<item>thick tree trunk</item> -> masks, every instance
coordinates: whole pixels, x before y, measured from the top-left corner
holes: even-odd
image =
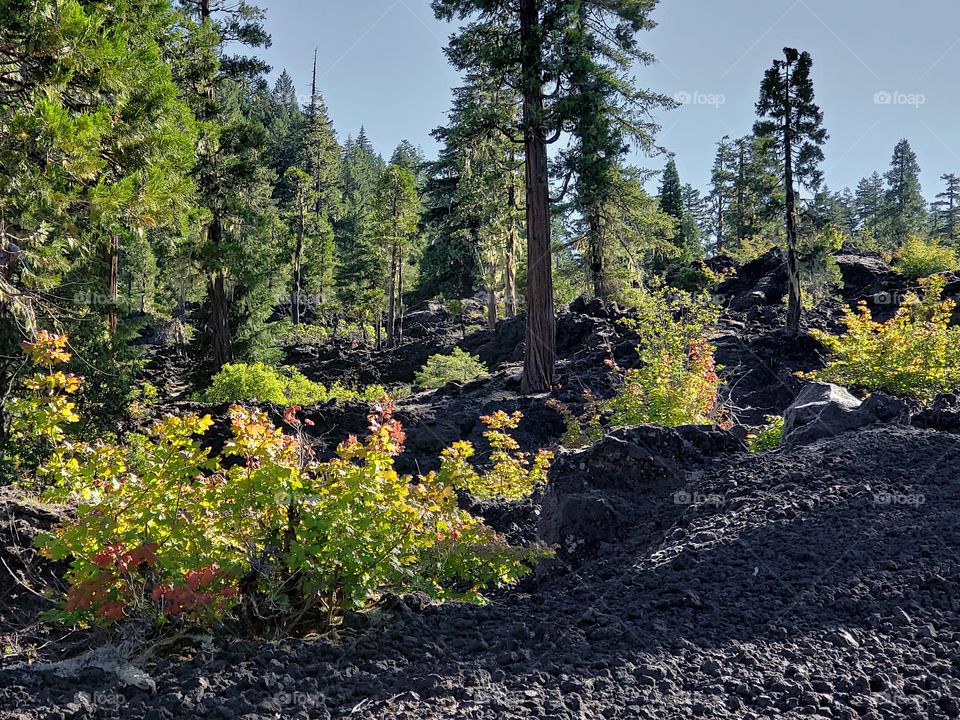
[[[107,323],[108,331],[111,336],[116,333],[118,325],[118,303],[120,235],[116,232],[111,238],[105,257],[106,273],[106,281],[108,293],[108,308]]]
[[[787,251],[787,265],[789,285],[786,328],[790,334],[799,334],[802,309],[799,264],[797,255],[798,245],[798,237],[796,207],[796,197],[793,174],[792,144],[792,107],[790,95],[790,62],[785,65],[785,109],[784,132],[785,174]]]
[[[524,366],[520,390],[525,394],[549,392],[553,384],[556,358],[555,338],[556,332],[553,295],[547,151],[544,117],[542,58],[542,41],[540,35],[538,0],[520,0],[523,89],[523,114],[525,149],[526,207],[528,257],[526,302],[527,306]]]
[[[516,314],[517,246],[517,227],[514,215],[517,206],[516,195],[516,189],[512,184],[509,190],[510,221],[507,238],[504,273],[505,283],[504,292],[505,312],[507,318],[513,318]]]

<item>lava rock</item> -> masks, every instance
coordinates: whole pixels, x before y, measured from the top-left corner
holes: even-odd
[[[800,394],[795,401],[785,412],[782,443],[787,446],[806,445],[821,439],[833,437],[852,430],[880,423],[907,421],[908,408],[905,402],[880,394],[875,394],[861,401],[844,388],[828,383],[810,383]]]

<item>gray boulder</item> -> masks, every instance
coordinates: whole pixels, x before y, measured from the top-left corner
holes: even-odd
[[[908,421],[909,411],[907,404],[900,400],[878,393],[861,401],[842,387],[827,383],[812,383],[804,388],[791,406],[785,411],[782,444],[789,446],[805,445],[821,439],[833,437],[849,431],[881,423],[899,423]]]

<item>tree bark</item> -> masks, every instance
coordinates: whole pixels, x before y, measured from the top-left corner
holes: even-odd
[[[508,205],[510,209],[510,222],[507,237],[504,274],[505,281],[504,296],[506,318],[513,318],[516,314],[516,287],[517,259],[516,255],[517,239],[517,225],[514,217],[517,205],[516,194],[516,187],[512,184],[509,190]]]
[[[120,238],[118,233],[113,233],[106,254],[106,281],[108,292],[108,309],[107,322],[108,332],[112,336],[116,333],[118,325],[118,303]]]
[[[395,342],[396,324],[396,300],[397,284],[398,262],[398,249],[396,240],[392,240],[390,270],[391,274],[389,283],[388,316],[388,330],[387,337],[389,346],[393,347]]]
[[[790,94],[790,62],[785,63],[785,109],[784,132],[785,174],[787,250],[787,267],[789,284],[786,328],[790,334],[799,334],[802,309],[802,303],[798,255],[798,238],[796,208],[796,197],[793,174],[792,144],[792,106]]]
[[[212,274],[209,284],[209,294],[211,306],[211,329],[213,350],[214,372],[218,372],[226,364],[232,362],[232,340],[229,319],[229,303],[226,291],[225,274],[223,270],[219,270]],[[214,216],[208,228],[209,240],[218,247],[222,239],[222,227],[219,213],[214,210]]]
[[[525,394],[549,392],[553,384],[556,358],[555,338],[556,332],[553,295],[547,150],[544,116],[542,45],[538,0],[520,0],[520,18],[523,85],[523,112],[525,159],[527,240],[528,247],[526,299],[527,303],[525,354],[521,390]]]
[[[291,301],[291,317],[293,325],[299,325],[301,321],[302,264],[305,228],[305,211],[303,206],[303,202],[299,202],[299,221],[294,256]]]
[[[608,285],[605,278],[604,245],[598,208],[592,208],[588,220],[589,234],[590,267],[594,296],[599,299],[606,299]]]
[[[488,329],[492,332],[496,330],[498,319],[498,310],[497,293],[495,288],[492,283],[491,284],[487,291],[487,311]]]

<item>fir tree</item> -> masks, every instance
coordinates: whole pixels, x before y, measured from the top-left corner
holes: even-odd
[[[926,202],[923,198],[920,181],[920,167],[916,155],[906,139],[902,139],[895,147],[889,171],[885,175],[886,184],[884,221],[886,238],[893,248],[901,246],[911,234],[916,234],[923,229],[927,217]]]
[[[797,186],[802,185],[816,190],[823,178],[819,166],[823,159],[822,147],[828,137],[822,126],[823,114],[815,102],[813,83],[811,75],[812,59],[808,53],[785,47],[783,60],[776,60],[765,75],[756,109],[760,119],[755,126],[755,135],[775,139],[779,145],[785,195],[785,225],[787,240],[787,263],[789,282],[787,328],[790,333],[799,333],[802,308],[798,249],[799,241]]]

